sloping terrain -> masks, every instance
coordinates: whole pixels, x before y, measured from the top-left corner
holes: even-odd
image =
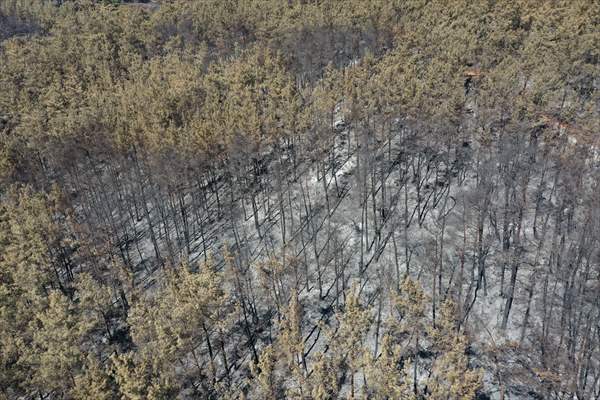
[[[81,399],[266,398],[465,399],[600,399],[600,188],[598,184],[600,6],[595,2],[289,1],[160,1],[145,3],[78,1],[44,2],[6,0],[0,8],[0,398]]]

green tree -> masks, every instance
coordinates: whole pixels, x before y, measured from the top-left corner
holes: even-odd
[[[152,354],[147,351],[139,351],[136,355],[130,352],[119,355],[112,355],[111,360],[113,367],[113,375],[116,382],[122,399],[127,400],[166,400],[172,398],[178,391],[178,387],[171,374],[162,371],[157,366],[160,361],[155,359]]]
[[[131,308],[128,319],[133,340],[142,354],[152,355],[152,364],[158,374],[162,371],[171,371],[175,365],[185,358],[191,357],[193,368],[184,373],[200,377],[210,388],[218,377],[215,357],[216,349],[215,343],[224,340],[222,333],[227,328],[230,303],[222,287],[221,278],[210,263],[200,265],[198,272],[191,272],[188,266],[184,265],[168,273],[164,286],[157,296],[143,297]],[[202,358],[200,348],[205,348],[208,353],[208,359]],[[221,372],[227,374],[228,370]]]
[[[52,329],[60,327],[60,321],[53,321],[52,318],[70,318],[64,323],[78,325],[78,320],[67,296],[72,292],[68,286],[72,267],[72,258],[76,245],[58,202],[58,194],[53,191],[50,195],[36,194],[27,188],[19,189],[12,188],[5,195],[0,206],[0,321],[0,338],[3,350],[0,354],[0,388],[18,393],[26,393],[33,389],[45,392],[52,384],[50,375],[44,378],[41,374],[52,374],[51,356],[46,355],[42,360],[43,341],[50,338]],[[53,375],[62,379],[55,389],[65,390],[69,385],[63,381],[68,375]],[[66,348],[50,349],[61,353],[68,352]],[[76,357],[65,356],[77,366]],[[43,364],[45,371],[31,371]],[[52,304],[47,296],[54,292]],[[56,342],[48,342],[50,346],[60,344]],[[65,346],[75,345],[72,341]],[[57,294],[58,289],[63,297]],[[52,310],[46,310],[52,305]]]
[[[475,398],[476,393],[481,389],[483,376],[482,371],[471,368],[466,353],[469,343],[465,335],[457,331],[457,316],[456,307],[453,302],[448,300],[442,303],[439,323],[429,331],[434,347],[439,353],[433,364],[431,377],[427,381],[428,398],[437,399],[466,400]]]
[[[359,396],[358,387],[356,376],[359,372],[364,374],[368,359],[368,351],[365,345],[365,340],[368,334],[372,321],[371,310],[360,303],[358,290],[355,286],[347,296],[343,309],[336,314],[338,325],[336,330],[328,332],[329,340],[327,354],[317,354],[313,372],[310,378],[311,394],[317,398],[336,398],[341,388],[342,377],[345,376],[349,381],[350,386],[348,395],[352,398]]]
[[[75,383],[70,394],[76,400],[85,400],[90,399],[107,400],[116,399],[116,394],[114,380],[108,366],[103,364],[93,356],[88,355],[84,363],[83,371],[75,377]]]
[[[401,345],[395,343],[390,334],[384,334],[382,341],[381,354],[368,362],[366,372],[368,386],[368,390],[374,399],[400,399],[413,400],[417,399],[412,386],[412,364],[406,358],[406,352]]]
[[[48,308],[38,313],[30,324],[33,332],[31,347],[26,357],[27,362],[31,365],[33,372],[29,383],[43,393],[55,392],[64,394],[68,393],[75,384],[75,377],[81,370],[85,359],[83,346],[88,338],[88,334],[95,322],[82,319],[80,311],[71,300],[58,291],[52,291],[48,297]]]

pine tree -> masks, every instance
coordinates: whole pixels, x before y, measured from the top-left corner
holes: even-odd
[[[88,318],[97,320],[97,325],[102,325],[109,340],[112,339],[112,331],[110,315],[113,302],[113,297],[110,288],[97,281],[88,273],[82,273],[77,276],[75,285],[77,290],[79,306],[83,313],[91,313]]]
[[[338,325],[336,330],[328,333],[329,338],[329,347],[326,354],[318,354],[311,379],[311,391],[314,396],[325,398],[331,394],[334,398],[340,391],[344,378],[349,380],[348,397],[353,398],[359,395],[358,387],[359,383],[356,380],[356,376],[360,371],[364,375],[368,352],[365,346],[365,341],[371,325],[371,311],[360,303],[358,290],[355,286],[347,296],[343,309],[336,313]]]
[[[113,367],[113,374],[118,387],[119,392],[123,400],[166,400],[171,398],[178,392],[178,388],[171,374],[158,368],[159,362],[154,356],[146,351],[139,352],[137,357],[131,353],[126,353],[119,355],[112,355],[111,360]]]
[[[420,392],[418,385],[418,377],[421,366],[419,364],[419,353],[425,333],[426,319],[425,320],[426,298],[427,298],[421,286],[408,277],[406,277],[400,288],[399,292],[393,295],[392,304],[393,313],[388,323],[388,332],[396,343],[400,343],[407,355],[406,357],[412,365],[412,372],[410,380],[413,387],[413,392],[414,396],[418,396]]]
[[[252,365],[252,371],[257,380],[257,395],[268,400],[275,400],[282,397],[281,392],[283,389],[283,383],[279,376],[279,371],[277,371],[276,366],[279,354],[276,351],[273,345],[267,345],[261,352],[257,366]]]
[[[43,393],[56,392],[66,394],[75,384],[75,377],[81,369],[85,359],[82,346],[87,338],[88,333],[93,326],[93,322],[82,319],[79,310],[68,298],[58,291],[52,291],[48,298],[48,309],[38,313],[31,323],[33,332],[32,348],[26,358],[32,366],[34,372],[31,378],[31,385]]]
[[[431,329],[430,334],[434,344],[434,348],[440,353],[433,364],[431,376],[427,382],[428,397],[434,399],[443,399],[462,400],[473,399],[482,386],[482,371],[473,369],[469,366],[469,362],[466,351],[469,344],[466,336],[457,331],[456,316],[456,306],[448,300],[442,304],[439,323],[436,327]]]
[[[78,400],[96,399],[101,400],[110,400],[116,398],[114,383],[110,371],[107,371],[108,367],[89,354],[85,361],[82,372],[75,377],[75,384],[70,393],[73,399]]]
[[[133,340],[143,353],[152,354],[152,362],[158,372],[171,370],[175,364],[187,357],[191,357],[193,368],[186,372],[205,380],[209,378],[210,386],[218,379],[214,353],[214,337],[207,327],[214,327],[220,332],[227,327],[229,302],[221,286],[220,276],[210,264],[202,264],[197,272],[193,272],[185,265],[167,274],[165,285],[158,296],[141,298],[131,309],[128,319]],[[209,354],[208,360],[202,358],[199,349],[205,344]],[[219,340],[223,340],[223,336],[219,334]],[[204,368],[208,365],[209,371]]]
[[[299,301],[297,292],[293,291],[290,300],[279,325],[279,331],[275,342],[269,345],[261,352],[258,363],[254,370],[254,374],[258,382],[260,395],[269,398],[277,398],[304,399],[308,394],[306,383],[307,366],[304,357],[304,339],[302,335],[302,307]]]
[[[50,350],[68,358],[76,366],[77,357],[69,357],[66,353],[72,351],[77,352],[74,342],[64,344],[70,349],[50,340],[54,322],[59,329],[61,321],[52,321],[53,317],[57,318],[68,317],[67,324],[80,325],[73,305],[68,305],[70,300],[60,297],[54,290],[60,290],[63,297],[70,293],[67,284],[71,270],[71,254],[75,245],[70,241],[68,228],[64,221],[57,220],[61,215],[56,192],[47,195],[34,193],[28,188],[13,188],[9,189],[2,201],[0,212],[0,291],[0,340],[3,344],[0,360],[1,369],[0,376],[0,388],[20,393],[35,390],[45,392],[54,385],[50,377],[60,377],[61,382],[56,383],[56,389],[64,391],[70,386],[65,372],[66,366],[55,373],[50,355],[42,356],[46,344],[50,346]],[[50,304],[49,293],[54,293],[54,303]],[[71,327],[63,328],[62,334],[67,335]],[[52,376],[41,377],[46,373]],[[47,311],[51,304],[54,308]],[[60,347],[52,350],[53,345]],[[43,366],[44,370],[37,370]]]
[[[281,347],[286,368],[290,373],[290,382],[286,396],[290,398],[304,398],[306,368],[306,361],[304,357],[304,338],[302,334],[302,307],[298,298],[298,293],[294,290],[291,295],[287,310],[280,324],[280,330],[277,341],[279,346]]]
[[[368,362],[367,373],[368,388],[372,398],[384,400],[387,399],[397,399],[416,400],[412,385],[412,365],[406,357],[404,349],[399,345],[393,343],[394,341],[389,334],[385,334],[382,341],[381,354]]]
[[[349,395],[353,398],[358,395],[357,384],[355,381],[355,375],[363,370],[364,366],[366,350],[364,341],[369,331],[372,322],[371,311],[367,308],[361,305],[359,299],[358,288],[354,288],[346,299],[343,312],[338,317],[339,325],[331,346],[331,350],[340,363],[348,368],[347,373],[350,380],[350,391]]]
[[[326,354],[322,353],[318,353],[312,363],[312,368],[308,383],[309,381],[310,394],[314,399],[323,400],[337,398],[340,391],[339,378],[341,374],[340,365]]]

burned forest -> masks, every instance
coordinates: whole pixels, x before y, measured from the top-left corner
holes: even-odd
[[[316,399],[497,400],[513,399],[600,400],[600,1],[588,0],[158,0],[140,2],[87,0],[0,0],[0,400]]]

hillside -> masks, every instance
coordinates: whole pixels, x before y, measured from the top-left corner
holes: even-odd
[[[0,399],[600,399],[600,3],[592,0],[450,0],[159,0],[144,2],[77,0],[0,0]]]

